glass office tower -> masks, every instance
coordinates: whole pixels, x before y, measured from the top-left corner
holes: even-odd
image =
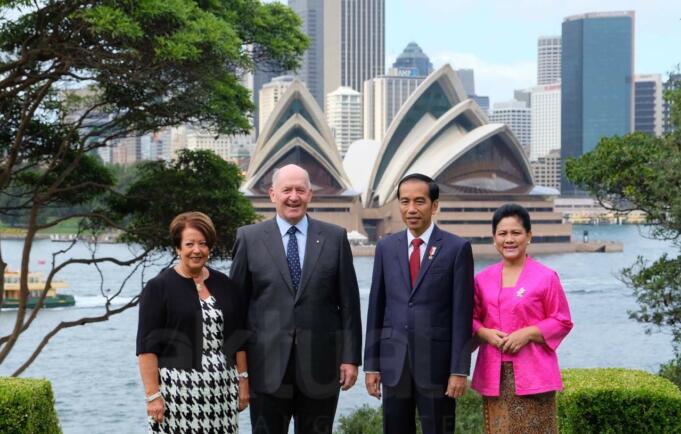
[[[635,15],[633,11],[619,12],[589,13],[567,17],[562,24],[561,99],[561,156],[564,162],[569,157],[578,157],[594,149],[602,137],[628,134],[633,127],[634,31]],[[561,193],[565,196],[580,195],[579,191],[563,175]]]

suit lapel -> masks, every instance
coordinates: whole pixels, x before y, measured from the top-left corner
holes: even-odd
[[[418,289],[433,261],[434,256],[441,252],[442,240],[442,235],[440,231],[437,226],[434,226],[433,231],[428,242],[423,259],[421,263],[419,274],[415,284],[411,291],[411,295],[413,295],[417,289]],[[435,254],[432,259],[429,254],[434,247],[435,249]]]
[[[321,253],[325,240],[319,226],[316,221],[308,217],[308,229],[306,237],[305,253],[300,286],[295,297],[295,301],[298,301],[306,287],[314,270]]]
[[[411,281],[410,276],[408,255],[407,236],[406,229],[397,237],[397,244],[395,247],[396,256],[397,254],[398,267],[401,271],[405,285],[408,290],[411,290]]]
[[[266,250],[271,257],[275,265],[279,270],[287,287],[291,293],[291,296],[295,294],[292,283],[282,239],[278,226],[275,219],[272,219],[265,227],[261,240],[265,245]]]

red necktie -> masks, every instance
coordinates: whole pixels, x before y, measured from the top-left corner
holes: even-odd
[[[412,288],[413,288],[416,282],[420,269],[420,247],[423,242],[420,238],[414,238],[411,243],[413,248],[409,261],[409,267],[410,271]]]

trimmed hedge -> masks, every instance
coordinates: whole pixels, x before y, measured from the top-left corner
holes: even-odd
[[[54,405],[54,398],[50,382],[46,380],[15,378],[0,378],[0,433],[7,434],[57,434],[62,432],[60,428]]]
[[[483,434],[482,400],[480,395],[468,388],[465,395],[457,400],[456,413],[456,434]],[[346,416],[342,416],[339,420],[339,428],[336,434],[383,434],[382,419],[382,411],[380,407],[374,408],[364,405],[351,414]],[[417,416],[417,434],[422,434],[419,420]]]
[[[558,394],[558,420],[561,434],[597,433],[604,434],[626,433],[630,434],[681,433],[681,391],[672,383],[665,379],[646,372],[623,369],[605,368],[601,369],[570,369],[562,371],[565,388],[564,392]]]
[[[569,369],[562,371],[565,391],[557,394],[557,414],[560,434],[681,434],[681,391],[676,385],[664,378],[643,371],[609,368]],[[469,388],[465,396],[457,400],[456,423],[456,434],[481,434],[483,430],[482,398]],[[340,417],[338,434],[382,434],[382,409],[364,406],[351,415]],[[421,432],[417,419],[417,433]]]

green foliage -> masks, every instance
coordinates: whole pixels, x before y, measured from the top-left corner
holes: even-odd
[[[54,86],[51,80],[65,80],[83,87],[94,82],[99,107],[114,115],[116,122],[109,125],[110,133],[125,131],[147,132],[165,126],[189,121],[200,122],[222,133],[240,132],[249,128],[248,116],[253,107],[249,92],[238,81],[242,74],[253,69],[254,61],[266,60],[284,69],[294,69],[308,42],[300,28],[300,21],[290,9],[280,4],[264,4],[257,0],[207,1],[177,0],[87,0],[82,2],[54,1],[21,8],[22,13],[17,19],[5,21],[0,28],[0,71],[12,71],[0,92],[0,101],[18,99],[20,108],[23,102],[40,101],[40,85]],[[10,1],[0,4],[0,13],[4,16],[21,2]],[[58,118],[64,121],[69,112],[53,103]]]
[[[336,434],[383,434],[382,417],[382,412],[381,408],[373,408],[366,405],[364,405],[350,414],[340,417],[339,422],[339,429]],[[420,432],[420,426],[418,426],[418,432]]]
[[[660,258],[651,262],[639,257],[633,265],[623,270],[623,278],[632,288],[640,308],[629,313],[632,319],[658,327],[667,327],[671,329],[675,348],[678,352],[681,341],[681,257],[669,258],[667,254],[663,254]]]
[[[4,434],[56,434],[61,432],[57,415],[54,406],[54,399],[50,383],[46,380],[9,378],[0,378],[0,432]]]
[[[484,420],[482,406],[482,397],[476,392],[469,387],[463,397],[457,399],[456,416],[456,434],[482,434]]]
[[[660,138],[642,133],[629,134],[623,137],[603,138],[594,150],[578,158],[565,161],[568,179],[584,188],[592,195],[599,199],[604,206],[620,211],[639,210],[646,212],[651,235],[655,238],[671,241],[677,248],[681,248],[681,87],[666,93],[665,97],[670,103],[674,131]],[[639,257],[635,263],[623,270],[623,279],[633,290],[639,305],[639,310],[629,312],[631,318],[655,327],[667,327],[672,331],[676,353],[681,345],[681,256],[665,255],[653,261]]]
[[[623,433],[634,434],[677,433],[681,432],[681,391],[673,384],[662,378],[646,372],[621,369],[569,369],[562,372],[566,391],[558,394],[558,417],[560,432],[564,434],[598,433],[607,434]]]
[[[681,389],[681,356],[677,356],[676,358],[666,363],[661,365],[658,374],[659,375],[675,384],[675,385]]]
[[[223,160],[211,151],[196,151],[182,150],[174,162],[149,162],[138,166],[139,175],[122,196],[117,195],[111,196],[110,205],[114,215],[126,220],[129,231],[124,237],[126,241],[138,243],[151,250],[166,251],[175,254],[168,232],[169,224],[178,213],[189,211],[201,211],[210,216],[214,223],[218,236],[218,242],[211,254],[213,257],[226,259],[230,253],[238,227],[256,221],[256,215],[250,203],[238,190],[244,177],[237,166]]]
[[[112,229],[126,231],[126,239],[154,250],[171,250],[166,234],[168,221],[179,212],[197,208],[214,217],[221,242],[214,254],[225,258],[232,244],[236,227],[256,218],[251,207],[238,192],[241,175],[237,169],[208,154],[183,155],[175,164],[151,163],[140,168],[140,178],[126,188],[127,178],[115,192],[116,176],[94,156],[98,147],[126,145],[118,139],[141,136],[169,127],[187,124],[219,134],[232,134],[249,131],[253,107],[250,91],[242,85],[242,78],[258,64],[285,70],[295,69],[308,43],[295,12],[282,4],[248,0],[54,0],[46,1],[0,0],[0,189],[0,216],[7,225],[27,227],[24,247],[29,254],[36,232],[72,218],[79,218],[79,230],[105,231]],[[27,316],[22,308],[17,314],[18,321],[24,320],[0,346],[0,365],[6,360],[22,331],[29,326],[36,316]],[[118,263],[122,266],[146,263],[148,252]],[[91,256],[88,263],[97,264],[111,259]],[[62,265],[82,258],[63,259]]]
[[[482,398],[476,392],[468,388],[465,395],[457,400],[456,411],[456,434],[483,434]],[[383,434],[382,417],[382,412],[381,408],[374,408],[364,405],[351,414],[346,416],[342,416],[339,421],[339,428],[336,434]],[[420,423],[417,416],[417,434],[422,434]]]

